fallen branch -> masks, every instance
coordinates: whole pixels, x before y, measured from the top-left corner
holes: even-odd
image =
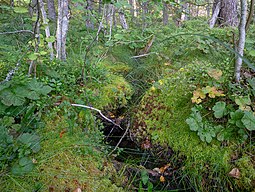
[[[0,35],[6,34],[10,34],[21,33],[30,33],[34,34],[34,32],[30,30],[17,30],[19,31],[7,32],[0,32]]]
[[[113,121],[105,116],[101,111],[102,110],[97,109],[93,107],[88,106],[79,104],[71,104],[71,106],[80,107],[96,111],[100,114],[101,118],[102,117],[109,122],[110,122],[114,125],[118,127],[123,130],[123,128],[119,125],[117,124]]]
[[[130,122],[129,121],[126,129],[124,133],[117,144],[116,145],[114,149],[108,154],[110,156],[118,147],[122,141],[123,139],[126,135],[128,131],[130,126]]]
[[[136,56],[130,57],[133,58],[138,58],[147,56],[153,54],[158,54],[155,52],[150,52],[152,53],[148,53]]]

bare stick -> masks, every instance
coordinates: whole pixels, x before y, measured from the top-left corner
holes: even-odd
[[[117,124],[113,121],[105,116],[101,111],[101,110],[88,106],[79,104],[71,104],[72,106],[81,107],[92,110],[97,111],[101,116],[102,117],[109,122],[110,122],[114,125],[118,127],[123,130],[123,128],[121,126]]]
[[[129,121],[126,129],[124,133],[119,141],[115,147],[109,154],[109,156],[116,150],[122,141],[123,139],[126,135],[128,131],[130,126],[130,122]]]
[[[0,32],[0,35],[9,34],[22,33],[30,33],[34,34],[34,32],[30,30],[17,30],[19,31],[7,32]]]
[[[130,57],[133,58],[138,58],[147,56],[153,54],[158,54],[156,52],[153,52],[149,53],[136,56]]]

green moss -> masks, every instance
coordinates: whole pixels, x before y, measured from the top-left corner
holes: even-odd
[[[233,166],[231,162],[231,156],[233,152],[233,148],[232,145],[223,147],[219,142],[215,140],[210,144],[201,141],[197,134],[191,131],[185,121],[188,117],[191,111],[192,104],[190,100],[193,86],[190,81],[190,77],[196,78],[196,73],[189,71],[189,65],[185,68],[182,68],[171,75],[171,77],[167,77],[155,83],[145,95],[142,100],[140,107],[136,115],[136,119],[133,132],[137,135],[143,138],[145,133],[149,133],[154,141],[169,145],[173,150],[177,152],[179,157],[185,156],[185,158],[182,170],[184,175],[190,180],[191,184],[196,190],[209,191],[229,191],[229,188],[251,189],[251,182],[254,181],[254,174],[250,173],[255,169],[252,166],[251,160],[241,161],[238,163],[242,169],[243,174],[240,180],[235,179],[230,177],[228,174]],[[238,187],[234,186],[238,183]]]
[[[78,186],[84,191],[110,191],[122,191],[122,189],[113,184],[110,179],[115,173],[112,171],[104,171],[107,167],[112,165],[109,163],[104,163],[106,160],[103,153],[99,150],[101,145],[95,139],[96,128],[94,126],[94,130],[83,132],[82,128],[78,126],[74,126],[71,133],[68,129],[68,119],[62,116],[58,116],[57,114],[52,114],[47,118],[45,119],[46,127],[39,133],[42,139],[41,144],[41,151],[32,158],[36,166],[34,171],[26,175],[22,176],[8,175],[4,175],[1,180],[1,191],[48,191],[50,187],[56,191],[75,190]]]

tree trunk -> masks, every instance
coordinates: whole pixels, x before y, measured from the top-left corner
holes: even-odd
[[[255,0],[251,0],[250,4],[250,8],[248,17],[245,28],[246,32],[248,31],[250,24],[252,21],[252,20],[254,13],[254,6]]]
[[[241,0],[241,18],[239,26],[239,40],[238,44],[237,51],[242,57],[243,55],[243,54],[245,43],[245,34],[246,36],[245,28],[247,12],[247,1],[245,0]],[[236,82],[240,83],[241,72],[242,62],[242,58],[238,56],[236,60],[235,67],[235,76]]]
[[[42,18],[45,29],[46,38],[49,38],[50,36],[50,31],[48,23],[47,18],[46,12],[44,8],[44,4],[43,0],[39,0],[40,7],[41,11]],[[53,51],[53,47],[52,42],[48,42],[48,47],[50,51],[50,59],[52,60],[54,56]]]
[[[207,18],[211,17],[210,16],[210,0],[206,0],[207,4],[206,9],[207,14]]]
[[[126,30],[128,29],[128,25],[126,20],[125,15],[122,11],[119,11],[119,17],[122,28]]]
[[[211,18],[209,21],[209,27],[212,28],[213,28],[215,24],[220,11],[221,3],[222,2],[218,2],[217,5],[216,5]]]
[[[168,5],[164,0],[163,5],[163,25],[168,25],[169,19],[168,9]]]
[[[93,9],[92,2],[91,0],[87,0],[86,10],[87,10],[86,26],[86,27],[90,29],[94,29],[94,24],[92,20],[90,19],[93,18],[92,11]]]
[[[219,14],[215,17],[217,17],[217,23],[221,26],[230,26],[234,27],[238,25],[238,21],[237,6],[237,0],[214,0],[213,11],[212,11],[214,16],[214,13],[218,7],[218,6],[220,2],[220,7]]]
[[[129,5],[131,6],[130,10],[131,20],[132,22],[134,18],[134,0],[129,0]]]
[[[56,12],[54,0],[47,0],[48,15],[49,19],[54,22],[56,22]]]
[[[69,19],[69,13],[68,4],[68,0],[59,0],[58,3],[58,12],[57,31],[57,55],[56,57],[61,60],[66,60],[66,38],[68,29]]]

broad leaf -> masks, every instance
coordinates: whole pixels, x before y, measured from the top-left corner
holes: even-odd
[[[245,127],[250,131],[251,131],[255,130],[255,117],[253,113],[249,111],[245,111],[242,120],[241,120]]]
[[[244,112],[239,109],[239,110],[234,111],[236,112],[231,112],[230,115],[231,118],[229,119],[229,123],[235,125],[240,128],[245,128],[245,127],[241,120],[242,120],[243,116],[244,116]]]
[[[3,91],[0,95],[1,101],[4,105],[11,106],[11,105],[16,106],[20,106],[24,104],[26,100],[25,99],[24,97],[17,95],[8,90]]]
[[[246,105],[251,105],[251,101],[249,96],[242,96],[241,98],[241,96],[237,98],[236,97],[235,101],[238,106],[239,104],[239,109],[244,110],[250,110],[250,107]]]
[[[35,153],[37,153],[40,149],[40,140],[39,136],[33,134],[26,133],[22,134],[21,136],[19,136],[17,140],[31,148],[31,150]]]
[[[214,116],[217,118],[221,118],[225,115],[227,110],[226,109],[226,104],[227,103],[223,102],[219,101],[221,102],[217,102],[212,109],[213,109],[214,113]]]
[[[23,175],[28,173],[32,171],[34,167],[34,165],[32,161],[32,160],[27,157],[25,157],[21,158],[18,162],[17,161],[14,165],[11,170],[12,174],[17,175]]]

